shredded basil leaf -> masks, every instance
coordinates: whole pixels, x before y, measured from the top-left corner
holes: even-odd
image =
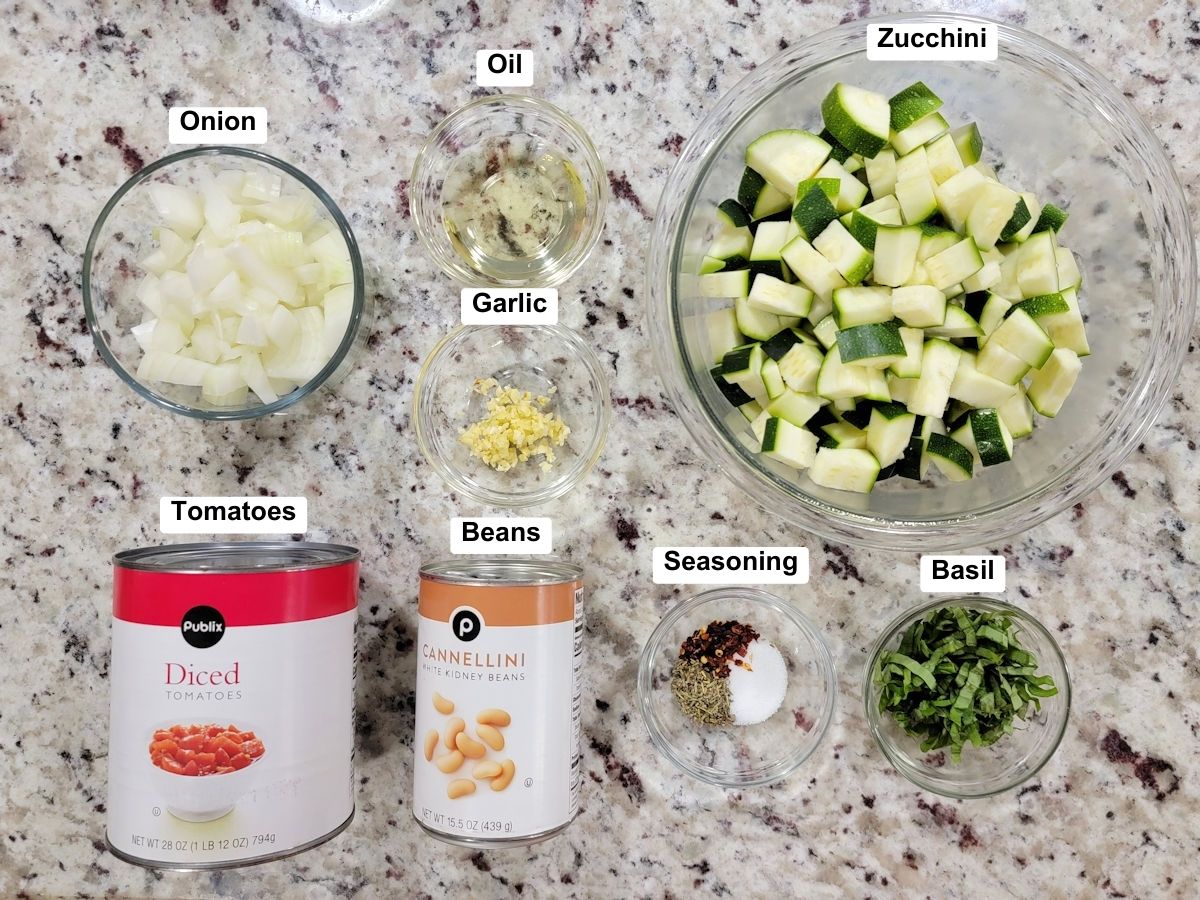
[[[874,677],[880,691],[879,708],[919,742],[923,753],[949,747],[953,761],[959,761],[965,744],[986,747],[1012,733],[1016,719],[1028,720],[1041,712],[1040,700],[1058,693],[1052,677],[1037,674],[1037,659],[1020,645],[1012,618],[1002,613],[949,606],[936,611],[906,629],[896,650],[881,653]]]

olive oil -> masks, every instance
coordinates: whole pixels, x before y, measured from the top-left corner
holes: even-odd
[[[534,137],[509,137],[487,141],[462,155],[443,183],[442,216],[451,243],[471,268],[490,279],[536,283],[543,274],[553,271],[558,261],[576,245],[585,225],[586,195],[579,175],[561,150]]]

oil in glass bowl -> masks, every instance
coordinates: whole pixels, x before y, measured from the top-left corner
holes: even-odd
[[[535,280],[575,247],[587,223],[587,196],[581,178],[565,152],[537,137],[512,135],[484,141],[460,156],[445,179],[442,192],[442,219],[453,247],[469,267],[489,279],[504,281]]]

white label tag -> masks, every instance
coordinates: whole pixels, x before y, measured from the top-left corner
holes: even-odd
[[[477,51],[476,58],[476,81],[479,86],[530,87],[534,82],[534,61],[532,49],[486,49]]]
[[[461,320],[464,325],[515,325],[558,324],[558,292],[555,288],[541,289],[463,288],[461,294]]]
[[[873,61],[911,61],[934,60],[993,61],[998,58],[998,29],[994,23],[973,23],[967,26],[930,23],[926,24],[872,24],[868,26],[867,43],[867,59]]]
[[[1006,558],[998,555],[922,555],[920,562],[920,589],[925,592],[940,593],[963,591],[980,592],[1004,592],[1006,580]]]
[[[267,142],[267,110],[263,107],[171,107],[169,111],[168,139],[171,144],[261,144]]]
[[[655,547],[652,554],[653,582],[657,584],[806,584],[809,579],[809,561],[807,547]]]
[[[304,534],[307,530],[307,499],[303,497],[162,497],[160,501],[160,530],[165,534]]]
[[[552,520],[547,517],[456,517],[451,520],[451,532],[450,549],[453,554],[497,553],[502,554],[547,554],[552,552]]]

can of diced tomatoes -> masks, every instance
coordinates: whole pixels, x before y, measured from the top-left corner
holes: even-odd
[[[121,552],[114,557],[107,845],[124,861],[151,867],[188,870],[224,868],[275,859],[316,846],[348,827],[354,812],[353,760],[358,551],[350,547],[310,543],[249,541],[162,546]]]
[[[522,847],[557,835],[572,821],[579,809],[582,638],[582,569],[560,562],[487,558],[453,560],[425,565],[420,572],[413,814],[423,830],[448,843],[479,848]]]

